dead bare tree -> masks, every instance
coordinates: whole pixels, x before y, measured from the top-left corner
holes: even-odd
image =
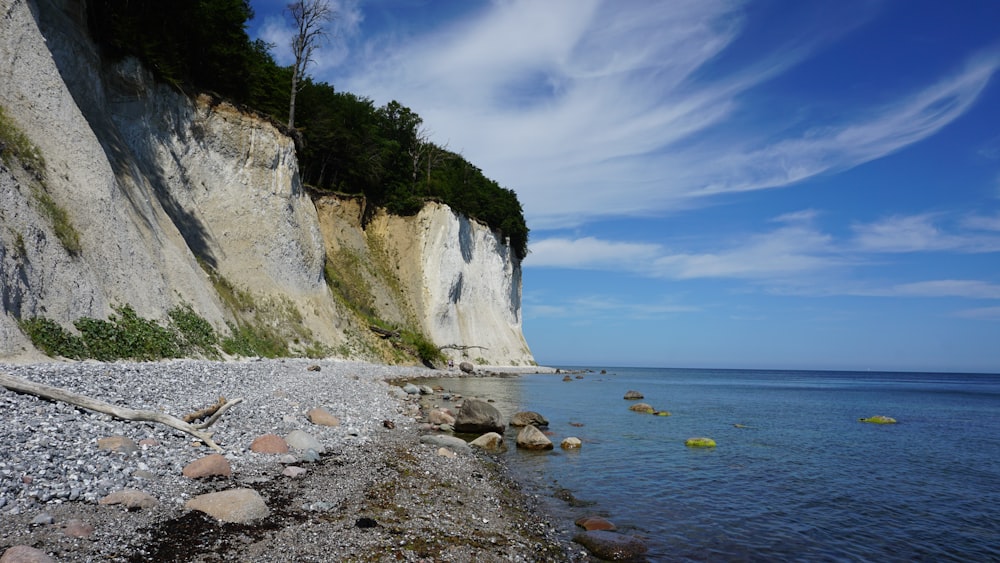
[[[312,60],[313,51],[329,38],[325,25],[334,19],[336,15],[335,11],[331,8],[328,0],[301,0],[288,4],[287,9],[291,14],[296,26],[296,32],[292,42],[292,49],[295,60],[291,85],[288,128],[293,129],[294,125],[296,97],[305,74],[306,67]]]

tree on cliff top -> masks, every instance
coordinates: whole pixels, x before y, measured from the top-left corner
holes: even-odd
[[[332,20],[335,16],[335,12],[331,9],[328,0],[300,0],[288,5],[287,9],[291,14],[296,26],[296,34],[293,38],[292,48],[295,61],[293,67],[290,96],[288,126],[291,130],[294,126],[296,103],[296,97],[299,90],[299,83],[305,75],[306,68],[311,61],[314,50],[328,38],[324,25]]]

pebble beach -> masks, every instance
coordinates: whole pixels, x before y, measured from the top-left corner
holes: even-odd
[[[394,383],[443,373],[426,369],[329,360],[282,359],[221,362],[187,360],[150,363],[60,362],[0,365],[0,373],[55,387],[125,408],[160,412],[180,418],[224,398],[235,403],[208,429],[222,451],[228,474],[200,477],[185,475],[192,463],[216,453],[195,437],[156,422],[133,421],[0,388],[0,553],[27,553],[60,561],[578,561],[587,557],[557,537],[546,517],[508,476],[501,460],[476,450],[451,452],[420,442],[420,403]],[[263,512],[246,521],[224,521],[192,507],[192,500],[237,489],[258,498]],[[315,441],[285,453],[261,453],[250,446],[264,435],[308,437]],[[318,409],[331,417],[321,424],[308,415]]]

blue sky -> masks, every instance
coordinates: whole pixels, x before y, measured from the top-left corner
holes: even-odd
[[[462,154],[500,184],[518,192],[531,230],[530,254],[524,262],[523,326],[537,360],[544,364],[821,369],[1000,371],[1000,1],[853,0],[804,2],[800,0],[542,1],[338,0],[330,40],[309,71],[315,78],[383,104],[395,98],[421,115],[432,140]],[[272,42],[278,62],[289,64],[290,26],[280,13],[286,2],[255,0],[251,34]]]

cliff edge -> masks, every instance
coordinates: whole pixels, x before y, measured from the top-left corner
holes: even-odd
[[[413,218],[379,213],[362,229],[357,199],[327,197],[314,202],[301,185],[293,142],[269,121],[204,95],[193,99],[157,82],[132,58],[112,65],[101,58],[85,31],[84,3],[77,0],[0,0],[0,110],[6,127],[23,136],[21,155],[0,141],[0,357],[31,356],[35,351],[17,323],[24,318],[47,317],[70,329],[79,317],[105,318],[126,304],[142,317],[163,320],[175,306],[188,306],[223,334],[247,325],[267,329],[288,343],[291,353],[398,362],[415,361],[368,329],[373,319],[419,332],[451,358],[495,365],[531,365],[534,360],[520,330],[520,263],[507,244],[485,226],[432,202]]]

